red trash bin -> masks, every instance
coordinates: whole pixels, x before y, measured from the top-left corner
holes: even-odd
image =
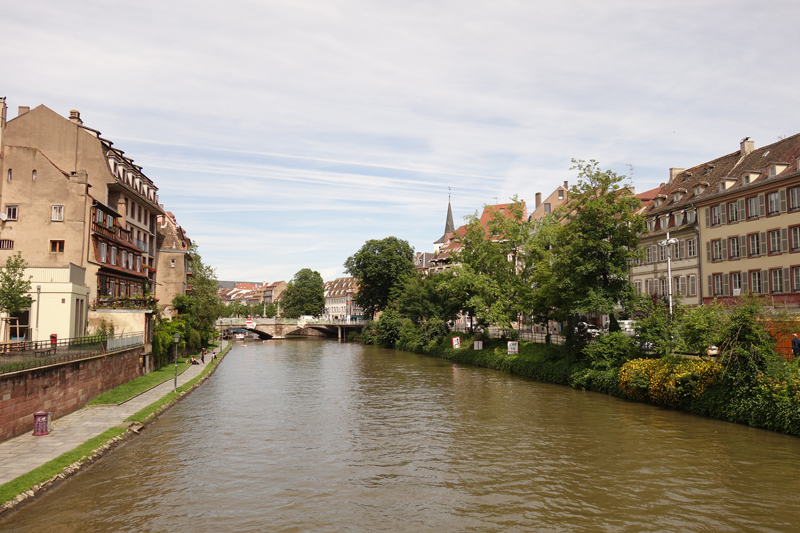
[[[50,338],[51,348],[55,348],[57,343],[57,334],[50,334]]]
[[[48,422],[49,417],[49,413],[41,411],[34,413],[34,423],[33,436],[39,436],[48,435],[49,431]]]

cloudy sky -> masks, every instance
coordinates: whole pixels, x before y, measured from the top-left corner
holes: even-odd
[[[0,96],[6,96],[11,119],[19,106],[44,104],[64,116],[78,108],[85,125],[99,130],[136,161],[160,189],[160,201],[173,213],[222,280],[287,281],[302,267],[317,270],[327,280],[343,274],[342,263],[367,240],[393,236],[408,240],[417,251],[428,251],[443,232],[449,187],[457,226],[463,216],[517,194],[532,205],[536,191],[546,195],[565,180],[576,181],[570,159],[597,159],[603,167],[629,176],[639,192],[665,181],[670,167],[689,167],[737,150],[740,139],[750,135],[759,147],[800,131],[797,96],[800,85],[800,3],[793,1],[583,1],[361,0],[95,1],[0,1],[3,52],[0,58]]]

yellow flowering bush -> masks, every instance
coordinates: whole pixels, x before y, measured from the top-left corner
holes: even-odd
[[[685,398],[697,398],[714,383],[721,373],[721,366],[717,362],[698,359],[638,359],[627,362],[619,371],[619,387],[623,394],[631,399],[650,402],[661,405],[675,405]]]

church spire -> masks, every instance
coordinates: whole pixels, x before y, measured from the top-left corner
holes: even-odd
[[[448,206],[445,227],[444,233],[441,238],[434,242],[434,244],[440,244],[446,242],[448,233],[452,233],[455,229],[454,225],[450,200],[450,195],[448,195]]]

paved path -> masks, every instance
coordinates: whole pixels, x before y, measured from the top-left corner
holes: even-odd
[[[0,443],[0,485],[12,480],[79,446],[94,437],[115,426],[122,424],[128,417],[173,391],[174,381],[170,379],[145,393],[119,405],[113,406],[87,406],[52,422],[49,435],[33,437],[32,431],[4,442]],[[205,365],[201,364],[191,366],[178,376],[178,387],[200,374]],[[218,351],[224,349],[228,341],[222,341]],[[211,352],[206,357],[206,364],[211,361]]]

